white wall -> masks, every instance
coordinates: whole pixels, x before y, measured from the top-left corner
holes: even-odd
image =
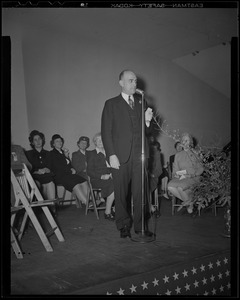
[[[34,129],[42,131],[46,138],[46,149],[50,149],[49,143],[52,135],[58,132],[65,140],[65,145],[72,152],[77,149],[76,142],[81,135],[92,137],[100,128],[101,113],[105,100],[118,94],[120,90],[118,83],[118,75],[125,68],[133,69],[140,78],[140,87],[146,91],[146,98],[149,103],[155,106],[172,130],[188,131],[205,144],[219,137],[222,147],[230,140],[230,102],[228,98],[172,62],[139,52],[130,51],[85,38],[78,39],[61,33],[42,29],[37,31],[32,30],[28,32],[23,30],[22,34],[17,34],[17,27],[13,26],[14,20],[4,20],[3,33],[11,36],[12,44],[12,116],[12,135],[15,142],[29,149],[27,138],[30,132]],[[174,139],[160,135],[159,140],[166,160],[174,151]]]

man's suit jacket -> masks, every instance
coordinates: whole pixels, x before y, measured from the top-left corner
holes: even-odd
[[[120,164],[126,163],[129,159],[132,147],[133,139],[133,127],[131,118],[129,112],[130,107],[120,94],[119,96],[110,99],[105,102],[104,108],[102,113],[101,124],[101,134],[103,143],[107,158],[110,156],[115,154],[118,157]],[[134,110],[136,110],[139,129],[141,132],[141,104],[140,98],[134,95]]]

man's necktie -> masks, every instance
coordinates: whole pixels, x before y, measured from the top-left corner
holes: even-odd
[[[130,107],[133,109],[134,109],[134,102],[131,98],[131,96],[129,96],[129,99],[128,99]]]

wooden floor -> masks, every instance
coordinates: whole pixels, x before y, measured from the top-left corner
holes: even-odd
[[[100,220],[97,220],[95,215],[92,211],[86,216],[83,209],[79,209],[74,205],[66,205],[58,210],[58,221],[66,242],[59,242],[54,234],[50,239],[54,251],[50,253],[46,252],[37,234],[33,228],[28,228],[22,239],[22,248],[25,253],[23,259],[17,259],[12,251],[11,256],[11,274],[10,289],[12,295],[54,295],[81,294],[81,290],[100,284],[126,277],[139,274],[207,255],[230,249],[230,239],[222,237],[224,227],[223,208],[218,209],[217,216],[209,209],[194,218],[183,209],[172,217],[171,212],[171,201],[161,198],[161,218],[150,220],[150,229],[157,232],[155,241],[147,243],[141,243],[121,238],[116,228],[115,223],[104,219],[103,211],[100,212]]]

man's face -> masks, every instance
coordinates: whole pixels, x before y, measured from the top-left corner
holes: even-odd
[[[133,95],[135,93],[137,84],[137,79],[136,75],[133,72],[129,71],[125,71],[122,78],[119,82],[119,83],[122,88],[122,92],[123,92],[129,95]]]

